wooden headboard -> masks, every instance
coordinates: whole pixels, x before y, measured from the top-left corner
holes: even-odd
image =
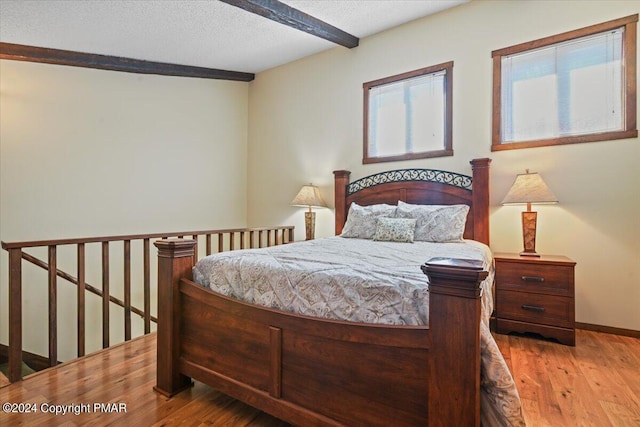
[[[337,236],[341,233],[346,220],[350,205],[354,202],[363,206],[381,203],[397,204],[398,200],[413,204],[436,204],[440,205],[459,204],[466,204],[470,206],[464,237],[489,244],[489,170],[491,158],[471,159],[472,176],[463,175],[453,172],[428,169],[404,169],[378,173],[350,182],[350,171],[340,170],[334,171],[335,187],[335,231]]]

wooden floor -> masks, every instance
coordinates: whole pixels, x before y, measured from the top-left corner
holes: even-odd
[[[289,425],[216,392],[201,383],[171,399],[167,399],[152,391],[155,380],[155,354],[156,338],[153,334],[28,377],[21,382],[0,388],[0,403],[28,403],[17,409],[26,410],[36,408],[37,412],[18,414],[0,413],[0,425],[102,426],[107,425],[162,426],[189,425],[273,427]],[[535,427],[582,426],[606,427],[640,426],[640,339],[579,330],[575,348],[531,338],[496,335],[496,339],[511,368],[522,398],[527,425]],[[42,409],[75,411],[79,413],[56,414],[46,413]]]
[[[525,418],[528,426],[576,426],[613,427],[640,426],[640,339],[581,330],[577,330],[575,348],[537,339],[499,335],[494,335],[515,379],[523,405]]]

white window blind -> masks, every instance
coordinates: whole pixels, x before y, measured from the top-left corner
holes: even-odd
[[[374,157],[383,157],[414,153],[442,150],[445,146],[446,86],[445,78],[446,70],[369,88],[368,154]]]
[[[623,45],[624,27],[617,29],[503,57],[501,61],[501,78],[502,82],[501,101],[502,105],[501,124],[502,143],[519,142],[625,130]]]

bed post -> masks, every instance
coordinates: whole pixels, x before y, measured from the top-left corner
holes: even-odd
[[[346,220],[347,213],[346,198],[346,188],[349,182],[350,171],[344,170],[337,170],[332,173],[334,173],[335,211],[335,234],[340,235]]]
[[[157,382],[154,390],[166,396],[171,397],[191,385],[190,378],[181,374],[178,367],[180,346],[180,297],[179,286],[181,278],[191,279],[196,241],[180,239],[164,239],[153,243],[158,249],[158,298],[157,357]]]
[[[472,166],[472,186],[473,184],[472,200],[474,235],[473,239],[489,245],[490,230],[489,227],[489,205],[490,201],[489,192],[489,170],[491,158],[472,159],[470,162]]]
[[[480,337],[479,328],[481,312],[481,291],[480,284],[489,274],[481,268],[455,267],[455,260],[444,260],[443,265],[429,261],[420,268],[429,278],[429,326],[431,337],[428,412],[429,426],[480,426]]]

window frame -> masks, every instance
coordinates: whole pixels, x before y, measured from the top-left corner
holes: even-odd
[[[638,14],[594,25],[493,51],[493,93],[492,122],[492,142],[491,151],[495,151],[567,144],[631,138],[637,137],[636,74],[637,30]],[[623,42],[623,76],[624,80],[623,103],[625,109],[624,116],[624,130],[567,136],[544,139],[515,142],[503,142],[501,125],[502,113],[502,80],[502,57],[528,51],[612,30],[621,27],[625,27]]]
[[[448,156],[453,156],[452,139],[452,122],[453,65],[453,61],[443,63],[399,74],[368,82],[363,83],[364,100],[363,107],[363,164],[397,161]],[[445,70],[444,79],[445,98],[444,121],[444,135],[443,148],[439,150],[435,150],[402,154],[398,155],[377,157],[373,157],[369,155],[369,93],[372,88],[383,85],[400,82],[408,79],[425,75],[438,73]]]

